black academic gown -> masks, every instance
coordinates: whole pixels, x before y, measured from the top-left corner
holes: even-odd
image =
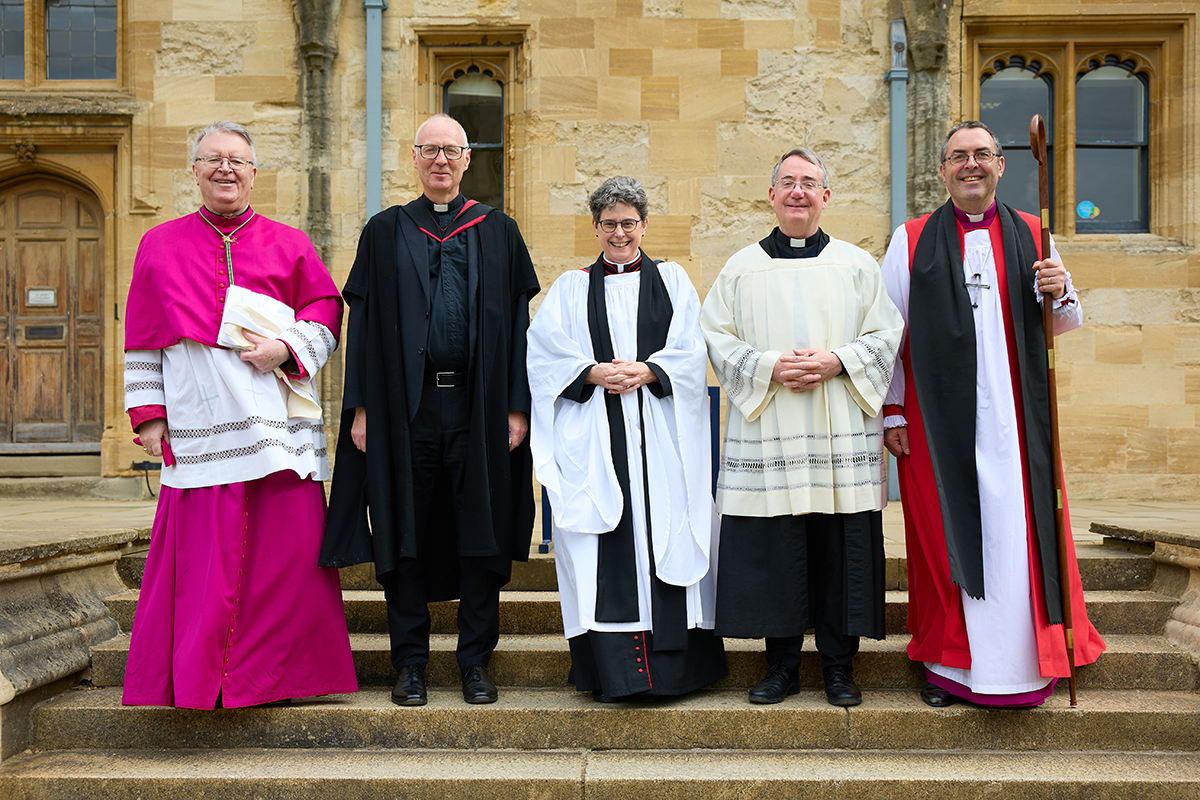
[[[458,598],[457,557],[474,557],[507,582],[513,560],[527,561],[534,517],[531,456],[527,440],[510,453],[507,434],[509,410],[529,412],[529,394],[525,366],[528,302],[540,289],[529,254],[515,222],[500,211],[476,204],[469,213],[486,212],[486,217],[461,235],[468,235],[470,334],[471,449],[466,497],[436,499],[435,508],[455,506],[459,523],[457,536],[423,536],[420,553],[413,509],[413,488],[409,424],[419,404],[424,378],[430,307],[427,235],[420,228],[428,214],[417,200],[405,207],[395,206],[375,215],[364,228],[344,294],[363,302],[362,340],[347,340],[347,359],[358,359],[362,398],[368,417],[366,454],[357,449],[350,438],[355,408],[343,408],[321,565],[339,567],[374,561],[379,576],[394,570],[401,558],[420,558],[425,568],[429,601]]]

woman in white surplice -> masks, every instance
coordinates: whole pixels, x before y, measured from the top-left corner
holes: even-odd
[[[688,276],[679,264],[649,260],[639,248],[647,226],[648,201],[640,182],[622,176],[605,181],[589,198],[594,228],[604,253],[589,268],[564,274],[553,285],[528,331],[528,373],[533,402],[530,433],[535,470],[550,498],[553,511],[557,575],[564,625],[572,656],[571,682],[603,702],[635,696],[684,694],[721,678],[728,673],[722,641],[713,635],[718,523],[711,496],[710,436],[705,345],[699,325],[699,299]]]

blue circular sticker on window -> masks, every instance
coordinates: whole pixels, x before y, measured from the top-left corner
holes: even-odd
[[[1077,214],[1080,219],[1090,219],[1098,217],[1101,210],[1090,201],[1082,201],[1077,206]]]

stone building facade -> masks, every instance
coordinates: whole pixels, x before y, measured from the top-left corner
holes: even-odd
[[[122,410],[122,318],[136,244],[149,227],[195,210],[200,198],[188,166],[188,138],[212,120],[236,119],[255,133],[259,162],[252,202],[259,212],[309,232],[340,285],[348,272],[374,180],[383,206],[409,200],[418,192],[409,149],[418,122],[449,104],[480,102],[499,122],[474,153],[472,168],[491,172],[496,199],[520,223],[544,286],[596,256],[585,198],[605,177],[625,173],[643,180],[652,201],[646,252],[684,264],[702,297],[728,255],[768,232],[772,219],[766,196],[770,166],[781,152],[799,143],[822,153],[831,168],[832,201],[822,220],[827,231],[882,256],[892,229],[891,187],[904,184],[903,218],[931,210],[946,199],[936,173],[940,140],[953,122],[994,112],[993,78],[1026,77],[1048,87],[1045,111],[1054,131],[1054,234],[1083,297],[1087,327],[1061,339],[1058,379],[1068,484],[1076,498],[1192,499],[1200,489],[1200,244],[1197,240],[1197,186],[1200,170],[1196,4],[1187,0],[1123,2],[984,0],[388,0],[180,0],[107,0],[115,8],[115,68],[95,54],[93,73],[52,76],[58,47],[89,48],[57,32],[63,9],[104,8],[106,0],[0,0],[0,250],[4,251],[6,336],[0,338],[0,453],[99,452],[104,475],[132,475],[130,465],[141,458]],[[1081,77],[1106,64],[1125,70],[1143,86],[1145,141],[1117,143],[1140,165],[1132,191],[1142,198],[1133,225],[1105,230],[1080,212],[1109,205],[1083,192],[1088,143],[1083,130]],[[905,20],[904,86],[903,164],[890,159],[894,20]],[[323,379],[327,408],[339,406],[340,370],[334,363]],[[382,132],[378,156],[371,147],[371,129]]]

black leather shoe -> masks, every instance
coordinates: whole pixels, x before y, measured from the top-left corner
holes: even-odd
[[[498,692],[497,688],[488,675],[486,668],[481,665],[476,665],[463,670],[462,681],[463,697],[466,702],[472,704],[484,704],[496,702],[498,698]]]
[[[938,708],[950,706],[956,704],[960,698],[941,688],[931,683],[927,683],[920,693],[921,700],[930,706]]]
[[[851,672],[848,668],[837,666],[824,670],[824,683],[827,700],[831,705],[840,706],[856,706],[862,703],[862,692],[852,678]]]
[[[424,670],[424,664],[413,664],[406,666],[400,670],[398,681],[392,691],[392,703],[403,706],[421,706],[426,704],[427,698]]]
[[[608,695],[603,692],[603,690],[598,689],[593,691],[592,694],[594,700],[599,703],[608,704],[619,702],[619,698]]]
[[[774,704],[782,702],[787,696],[797,694],[799,690],[798,681],[798,670],[791,669],[780,663],[770,668],[765,678],[759,683],[749,690],[749,702],[759,704]]]

